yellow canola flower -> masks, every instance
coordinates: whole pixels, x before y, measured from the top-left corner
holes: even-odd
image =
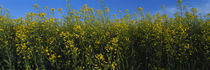
[[[48,49],[44,50],[47,52],[48,52]]]
[[[59,28],[56,28],[56,31],[59,31]]]
[[[8,7],[6,10],[7,11],[9,11]]]
[[[47,53],[47,55],[50,55],[50,53]]]
[[[186,46],[184,46],[185,49],[189,49],[190,47],[188,43]]]
[[[55,20],[55,19],[51,17],[49,21],[52,22],[56,21]]]
[[[55,58],[56,57],[54,53],[53,55],[50,56],[53,58]]]
[[[50,8],[52,9],[50,10],[54,12],[56,10],[54,8]]]
[[[45,17],[46,13],[39,13],[39,16],[40,18]]]
[[[104,59],[102,54],[98,54],[94,56],[99,60],[103,60]]]
[[[34,4],[34,7],[37,8],[40,6],[38,4]]]
[[[108,48],[111,50],[113,50],[113,47],[111,46]]]
[[[85,4],[84,6],[86,9],[87,5],[87,4]]]
[[[118,12],[122,12],[120,9]]]
[[[114,68],[112,69],[115,70],[115,66],[118,65],[114,62],[110,65]]]
[[[56,57],[61,58],[61,56],[59,55]]]
[[[143,8],[142,7],[138,7],[138,9],[137,10],[141,12],[143,11]]]
[[[3,31],[2,27],[1,29],[0,27],[0,31]]]
[[[77,29],[80,30],[81,28],[81,26],[80,25],[76,25],[74,28],[76,31]]]
[[[116,37],[117,38],[114,38],[110,41],[114,43],[118,42],[118,38]]]
[[[100,41],[95,41],[96,44],[100,44]]]
[[[26,57],[23,57],[24,60]]]
[[[108,7],[105,8],[107,13],[108,12],[110,11]]]
[[[182,0],[177,1],[180,3],[182,3]]]
[[[104,13],[100,10],[95,10],[97,11],[97,15],[99,15],[99,16],[103,14]]]
[[[48,5],[47,7],[46,5],[44,9],[47,10],[48,9]]]
[[[58,11],[62,11],[62,8],[59,8]]]

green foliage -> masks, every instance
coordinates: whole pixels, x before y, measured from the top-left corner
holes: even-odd
[[[153,15],[148,14],[146,15],[143,14],[143,8],[139,7],[138,10],[139,12],[133,15],[126,13],[123,18],[118,18],[116,13],[114,16],[115,18],[111,19],[109,12],[109,8],[105,8],[104,13],[100,10],[95,11],[93,8],[89,8],[86,4],[81,10],[77,12],[71,8],[65,16],[61,8],[57,9],[63,18],[59,19],[53,18],[53,14],[54,14],[56,10],[52,8],[53,9],[44,8],[49,12],[45,13],[44,12],[34,13],[27,13],[26,16],[18,19],[10,19],[9,14],[0,7],[0,64],[1,70],[13,70],[15,69],[20,70],[24,69],[29,70],[72,70],[93,70],[97,69],[108,70],[168,70],[208,70],[210,66],[209,64],[210,60],[209,47],[209,21],[208,17],[198,16],[197,13],[197,9],[192,8],[191,12],[186,12],[184,17],[183,14],[182,9],[180,10],[182,14],[176,13],[174,18],[169,18],[168,15],[161,15],[160,13]],[[33,7],[38,11],[40,10],[38,5],[36,3]],[[181,5],[181,0],[178,1],[179,5]]]

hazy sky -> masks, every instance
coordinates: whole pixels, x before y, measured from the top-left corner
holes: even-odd
[[[161,5],[165,5],[167,14],[172,15],[177,11],[176,6],[176,1],[178,0],[104,0],[104,4],[105,6],[110,8],[111,13],[115,13],[119,11],[117,10],[122,10],[129,9],[130,11],[130,13],[135,12],[138,7],[140,7],[144,8],[144,12],[151,12],[151,14],[157,13],[157,12],[161,10]],[[41,7],[39,8],[45,8],[43,7],[47,6],[50,8],[55,8],[56,10],[59,8],[65,8],[67,3],[66,4],[66,0],[0,0],[0,5],[2,5],[4,9],[8,8],[10,12],[12,18],[15,18],[26,15],[25,14],[25,13],[34,11],[33,9],[33,5],[36,4],[37,4]],[[183,0],[183,3],[189,7],[190,8],[194,7],[197,8],[202,13],[207,14],[205,13],[210,13],[210,0]],[[88,4],[89,7],[96,9],[101,9],[102,7],[102,5],[97,1],[99,0],[70,0],[71,4],[71,8],[78,10],[85,4]]]

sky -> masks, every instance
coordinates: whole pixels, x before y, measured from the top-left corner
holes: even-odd
[[[176,5],[177,0],[104,0],[103,3],[106,7],[110,8],[110,11],[113,15],[113,13],[117,13],[120,10],[124,11],[122,10],[128,9],[129,11],[129,13],[136,12],[138,7],[142,7],[146,13],[149,12],[152,14],[153,14],[157,13],[161,11],[161,6],[164,5],[165,5],[165,10],[168,15],[171,16],[177,11],[178,11]],[[25,13],[32,12],[34,11],[33,5],[36,4],[38,4],[40,8],[45,8],[43,7],[47,6],[50,8],[56,8],[54,9],[62,8],[66,8],[67,3],[66,0],[0,0],[0,5],[2,5],[4,9],[9,9],[9,12],[11,16],[11,18],[17,18],[25,15]],[[210,13],[210,0],[183,0],[183,4],[188,6],[188,8],[196,8],[200,11],[198,12],[201,13],[205,14]],[[77,10],[81,9],[84,4],[87,4],[89,8],[90,7],[96,9],[101,9],[103,8],[101,4],[97,1],[99,0],[70,0],[71,8]]]

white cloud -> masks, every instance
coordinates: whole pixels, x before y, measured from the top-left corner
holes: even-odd
[[[166,14],[170,15],[168,16],[173,16],[174,14],[174,13],[178,12],[178,11],[177,7],[166,7],[165,12],[166,10]]]
[[[198,8],[196,9],[200,12],[197,13],[200,13],[204,15],[210,13],[210,0],[209,1],[207,0],[203,0],[200,2],[188,2],[190,1],[186,2],[186,4],[185,3],[184,1],[184,5],[188,5],[187,6],[188,11],[192,8]],[[172,17],[174,14],[175,13],[179,11],[176,6],[172,6],[168,7],[166,6],[165,10],[166,14],[167,14]]]
[[[200,5],[201,6],[195,6],[195,8],[197,8],[199,12],[199,13],[206,14],[210,13],[210,1],[209,1],[205,3]]]

